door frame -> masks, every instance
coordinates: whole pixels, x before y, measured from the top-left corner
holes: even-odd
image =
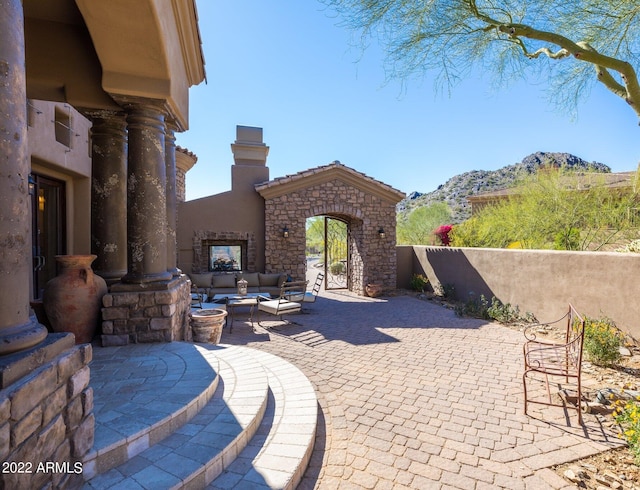
[[[33,171],[29,176],[29,189],[31,205],[32,239],[32,295],[34,300],[40,300],[42,291],[47,281],[53,278],[57,272],[54,259],[56,255],[66,254],[67,244],[66,187],[67,183],[63,180],[44,175]],[[46,213],[47,199],[51,205],[51,192],[56,193],[55,206],[52,212]]]

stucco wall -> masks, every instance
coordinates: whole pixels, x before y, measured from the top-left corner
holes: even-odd
[[[66,232],[67,254],[86,254],[91,252],[90,233],[91,218],[90,214],[91,204],[91,159],[89,153],[89,133],[92,123],[69,105],[30,99],[29,106],[28,148],[32,172],[66,182]],[[55,130],[55,114],[56,108],[69,115],[72,128],[71,146],[68,147],[56,141]]]
[[[432,284],[454,285],[457,299],[465,301],[471,292],[478,296],[482,294],[489,298],[494,296],[503,302],[518,306],[522,312],[531,312],[540,320],[554,320],[563,315],[569,302],[573,304],[579,312],[591,317],[606,316],[614,320],[621,329],[640,339],[640,310],[638,296],[640,289],[640,254],[627,254],[604,252],[576,252],[558,251],[404,246],[398,248],[398,287],[406,287],[413,273],[425,273]]]
[[[178,203],[178,222],[177,229],[178,267],[185,272],[192,272],[194,259],[194,237],[199,234],[223,235],[231,233],[243,235],[251,234],[255,239],[255,249],[252,253],[256,256],[252,268],[257,271],[265,271],[264,247],[265,223],[264,199],[253,188],[253,183],[268,180],[268,169],[264,167],[254,167],[250,176],[245,177],[244,185],[235,185],[234,190],[208,197],[185,202]],[[236,166],[232,169],[238,174],[245,170]],[[238,178],[234,175],[236,183]]]

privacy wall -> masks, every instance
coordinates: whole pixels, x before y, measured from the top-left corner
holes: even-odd
[[[531,312],[540,320],[546,321],[560,318],[566,311],[568,303],[572,303],[580,313],[593,317],[606,316],[614,320],[621,329],[640,339],[640,303],[637,298],[640,291],[640,254],[632,254],[609,252],[580,252],[537,250],[519,250],[410,246],[398,247],[398,287],[408,287],[412,273],[426,274],[432,285],[454,285],[457,300],[465,301],[471,297],[483,294],[489,299],[494,296],[504,303],[517,304],[522,312]]]

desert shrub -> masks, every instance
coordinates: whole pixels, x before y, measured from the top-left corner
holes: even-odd
[[[640,239],[637,239],[632,241],[628,244],[615,250],[616,252],[633,253],[640,253]]]
[[[491,304],[488,308],[487,312],[489,317],[497,322],[505,324],[524,323],[531,323],[535,321],[535,317],[529,311],[522,316],[518,306],[513,306],[509,303],[503,303],[493,296]]]
[[[586,317],[585,322],[584,350],[587,355],[588,360],[594,364],[601,366],[611,366],[616,365],[619,361],[621,356],[620,349],[623,343],[623,337],[613,321],[607,318],[594,319]]]
[[[335,275],[339,275],[344,273],[345,271],[345,264],[339,261],[335,261],[337,262],[333,262],[330,266],[330,270],[331,274]]]
[[[454,307],[454,312],[459,316],[466,316],[484,319],[490,319],[488,312],[489,302],[483,294],[479,298],[474,295],[476,294],[470,291],[467,301]]]
[[[429,283],[429,281],[427,277],[421,274],[413,274],[413,275],[410,281],[410,285],[411,289],[416,290],[414,291],[424,292],[424,290]]]
[[[616,421],[620,426],[622,430],[620,437],[626,440],[632,453],[633,453],[637,464],[640,464],[640,400],[630,400],[625,402],[621,400],[617,400],[614,404],[615,408],[613,415]]]
[[[530,313],[520,314],[519,306],[513,306],[509,303],[503,303],[493,296],[490,303],[483,294],[478,299],[474,293],[470,293],[469,298],[464,304],[457,305],[454,310],[458,316],[469,316],[482,319],[493,320],[503,324],[526,323],[530,323],[535,321],[535,317]]]
[[[444,299],[450,300],[455,298],[455,286],[452,284],[438,284],[434,286],[434,291],[436,295]]]

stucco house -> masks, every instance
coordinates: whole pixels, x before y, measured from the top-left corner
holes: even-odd
[[[211,258],[216,246],[238,247],[240,260],[238,265],[241,270],[274,273],[285,273],[298,281],[306,278],[306,220],[313,217],[326,217],[342,221],[347,227],[346,289],[362,295],[368,283],[380,284],[384,289],[394,289],[396,285],[396,204],[404,198],[404,193],[337,161],[301,171],[295,174],[270,179],[266,163],[269,148],[263,141],[263,128],[238,126],[236,141],[230,145],[235,163],[231,166],[232,188],[226,192],[178,204],[178,266],[187,273],[199,273],[215,271]]]
[[[125,318],[115,318],[104,342],[112,344],[149,335],[149,322],[160,327],[150,336],[170,340],[180,337],[189,301],[189,283],[176,266],[175,226],[176,178],[175,133],[189,129],[189,87],[200,83],[206,78],[194,0],[155,0],[94,2],[90,0],[66,0],[55,2],[9,0],[4,2],[0,25],[0,244],[0,272],[0,423],[1,455],[3,460],[78,461],[93,445],[92,391],[88,387],[91,344],[75,345],[71,334],[50,334],[32,313],[31,305],[37,305],[44,283],[56,272],[53,257],[58,254],[96,254],[95,268],[110,284],[111,303],[134,298],[152,307],[143,322],[132,322]],[[74,475],[34,474],[30,487],[67,487]],[[2,475],[4,487],[15,487],[14,475]]]

